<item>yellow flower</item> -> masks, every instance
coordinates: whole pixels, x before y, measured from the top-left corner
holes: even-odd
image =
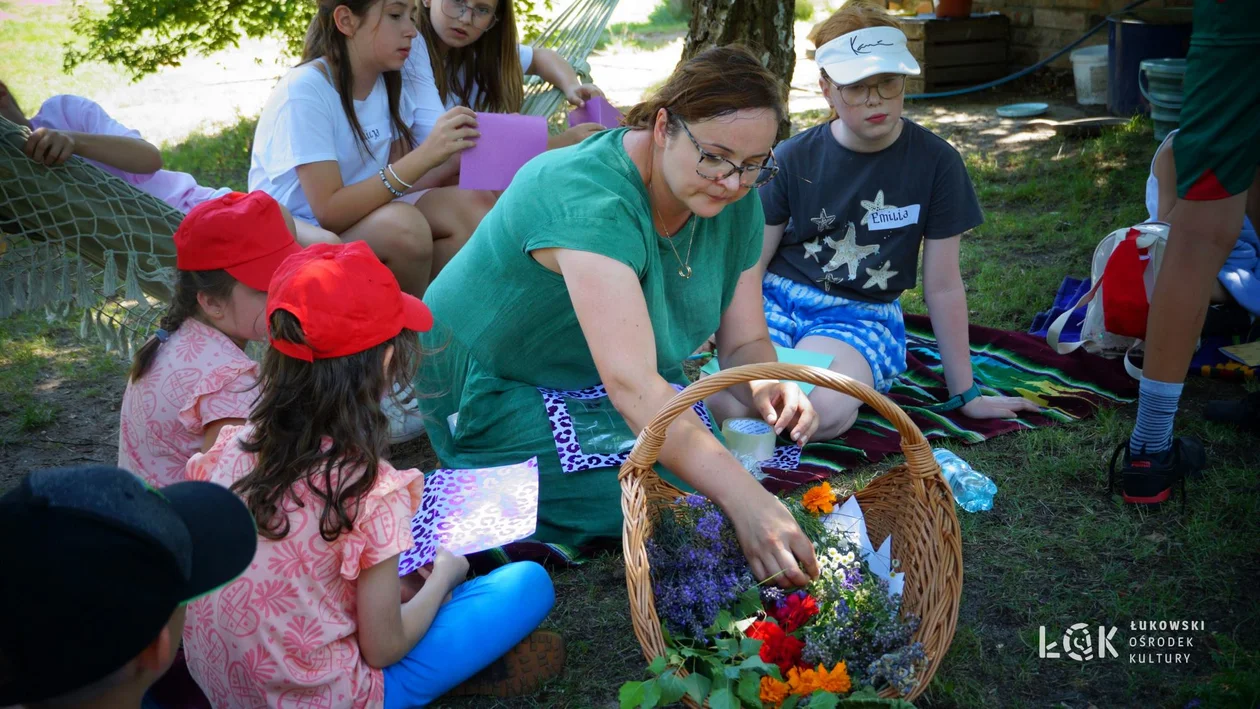
[[[832,512],[836,497],[828,482],[823,482],[806,492],[802,499],[802,504],[807,510],[816,515]]]
[[[761,680],[759,697],[763,703],[770,707],[779,707],[789,694],[790,690],[789,685],[781,681],[768,676],[763,676]]]
[[[818,671],[821,688],[829,692],[839,695],[847,694],[851,688],[851,682],[844,662],[838,662],[830,672],[826,671],[823,665],[819,664]]]

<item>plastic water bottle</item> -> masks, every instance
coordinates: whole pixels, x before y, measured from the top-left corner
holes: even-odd
[[[938,448],[933,450],[933,455],[942,469],[943,475],[950,487],[958,504],[968,512],[988,511],[992,508],[993,498],[997,491],[997,485],[986,476],[972,468],[967,462],[948,450]]]

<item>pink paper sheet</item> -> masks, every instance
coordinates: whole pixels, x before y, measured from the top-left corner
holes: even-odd
[[[474,146],[462,153],[459,183],[460,189],[479,190],[502,190],[507,188],[516,172],[529,160],[545,151],[547,147],[548,132],[545,117],[514,114],[477,113],[477,128],[481,135]]]
[[[568,115],[568,123],[570,127],[583,123],[593,122],[601,124],[606,128],[616,128],[620,126],[623,117],[621,112],[613,106],[602,96],[598,96],[585,102],[585,106],[572,109]]]
[[[536,530],[539,487],[537,457],[522,463],[491,468],[461,470],[439,469],[425,476],[422,506],[411,522],[415,546],[399,556],[399,576],[405,575],[431,562],[440,546],[457,555],[464,555],[492,548],[530,536]]]

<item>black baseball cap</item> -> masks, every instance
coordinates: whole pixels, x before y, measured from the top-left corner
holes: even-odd
[[[156,638],[178,606],[221,587],[242,573],[252,561],[258,543],[255,523],[245,504],[226,488],[209,482],[182,482],[157,490],[125,470],[106,465],[33,471],[16,488],[0,498],[0,696],[0,706],[46,700],[82,688],[125,666]]]

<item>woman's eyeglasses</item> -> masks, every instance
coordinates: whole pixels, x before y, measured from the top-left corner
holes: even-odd
[[[483,5],[473,6],[465,0],[441,0],[443,13],[449,18],[458,20],[463,18],[466,14],[471,12],[470,23],[475,27],[484,31],[493,26],[498,19],[493,9]]]
[[[739,184],[746,188],[756,188],[767,183],[777,175],[779,169],[774,160],[773,152],[759,165],[750,165],[740,166],[723,157],[704,150],[681,119],[678,122],[699,153],[699,158],[696,169],[697,174],[711,181],[719,182],[736,173],[740,173]]]

